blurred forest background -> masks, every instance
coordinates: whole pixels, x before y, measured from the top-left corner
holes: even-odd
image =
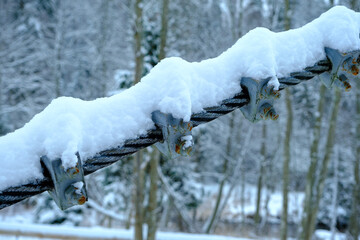
[[[351,92],[344,93],[326,88],[316,79],[283,92],[275,107],[280,115],[278,121],[262,121],[252,125],[237,111],[194,130],[195,148],[193,156],[189,159],[168,160],[161,157],[157,150],[150,148],[87,177],[89,200],[87,204],[64,211],[59,210],[46,193],[0,211],[0,218],[5,219],[30,212],[26,217],[29,222],[81,226],[102,226],[112,228],[134,228],[135,240],[154,239],[155,230],[209,233],[255,238],[269,237],[311,239],[316,229],[325,229],[332,233],[343,232],[348,239],[358,239],[360,219],[360,181],[359,177],[360,145],[360,82],[353,84]],[[299,27],[311,21],[334,5],[343,5],[359,11],[357,0],[126,0],[0,0],[0,136],[21,127],[49,104],[52,99],[61,96],[69,96],[89,100],[119,93],[134,84],[164,57],[179,56],[189,61],[198,61],[217,56],[232,45],[243,35],[255,27],[266,27],[276,32]]]

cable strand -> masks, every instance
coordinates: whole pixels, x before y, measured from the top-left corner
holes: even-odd
[[[156,128],[148,131],[147,134],[143,135],[136,139],[127,140],[124,145],[111,149],[100,152],[93,157],[86,160],[83,166],[85,175],[88,175],[98,170],[108,166],[132,154],[157,142],[164,140],[160,129]],[[50,177],[44,173],[44,178],[22,185],[8,188],[0,192],[0,209],[10,206],[25,199],[51,189],[54,187]],[[224,100],[217,106],[205,108],[203,112],[192,114],[191,121],[194,127],[211,121],[229,113],[249,103],[249,94],[245,88],[242,91],[231,98]],[[289,77],[279,78],[280,86],[279,90],[283,90],[284,88],[296,85],[304,81],[307,81],[325,72],[331,71],[331,64],[329,59],[318,61],[314,66],[305,68],[305,70],[300,72],[291,73]]]

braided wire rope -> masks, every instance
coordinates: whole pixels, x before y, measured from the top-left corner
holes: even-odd
[[[132,154],[157,142],[163,140],[161,129],[157,128],[148,131],[147,134],[143,135],[136,139],[132,139],[125,141],[124,145],[111,149],[100,152],[90,159],[87,159],[83,165],[84,174],[88,175],[98,170],[108,166]],[[25,199],[51,189],[54,187],[51,179],[49,175],[44,172],[44,178],[22,185],[8,188],[0,192],[0,209],[10,206]],[[217,106],[205,108],[203,112],[192,114],[191,121],[194,127],[211,121],[219,117],[227,114],[235,110],[244,106],[250,102],[249,94],[246,88],[243,88],[242,91],[231,98],[224,100]],[[332,66],[327,58],[316,63],[314,66],[305,68],[303,71],[291,73],[289,77],[279,78],[280,86],[279,90],[282,90],[287,87],[296,85],[300,83],[311,79],[325,72],[331,71]]]

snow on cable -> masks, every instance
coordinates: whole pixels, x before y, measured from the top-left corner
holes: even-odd
[[[207,107],[214,106],[223,100],[233,96],[241,91],[239,80],[243,77],[251,77],[257,79],[272,78],[269,83],[277,89],[279,85],[278,78],[287,76],[292,72],[299,71],[325,58],[324,47],[334,48],[342,52],[347,52],[360,49],[359,33],[360,25],[360,14],[343,7],[339,6],[331,9],[312,22],[298,29],[277,33],[272,32],[265,28],[256,28],[248,33],[236,42],[233,46],[216,58],[191,63],[179,58],[167,58],[163,60],[156,66],[136,86],[111,97],[97,99],[93,101],[85,101],[69,97],[61,97],[52,101],[50,105],[37,115],[22,128],[0,138],[0,191],[12,186],[24,184],[32,180],[43,178],[39,158],[46,154],[50,159],[61,158],[64,168],[75,166],[77,159],[74,153],[79,152],[81,158],[85,160],[101,151],[121,145],[127,139],[133,139],[154,127],[151,117],[151,113],[156,110],[166,113],[170,113],[175,117],[189,121],[192,113],[200,112]]]

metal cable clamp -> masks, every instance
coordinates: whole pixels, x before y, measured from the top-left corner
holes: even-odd
[[[332,65],[331,73],[323,73],[326,75],[321,77],[322,80],[327,87],[330,88],[335,84],[336,86],[345,90],[345,91],[349,91],[351,89],[351,85],[348,80],[355,78],[359,78],[358,73],[359,75],[360,59],[360,52],[359,50],[346,53],[341,53],[337,50],[329,48],[325,48],[325,52]]]
[[[87,200],[87,194],[85,182],[83,169],[79,154],[76,154],[78,160],[76,166],[65,170],[63,166],[60,158],[53,160],[51,160],[46,156],[41,157],[41,163],[43,167],[44,175],[48,175],[51,177],[54,187],[54,188],[48,192],[62,211],[76,205],[80,205],[84,204]]]
[[[161,129],[163,136],[163,141],[155,144],[159,151],[167,157],[167,158],[172,159],[182,156],[190,156],[192,152],[193,144],[193,138],[191,133],[193,126],[191,122],[185,122],[181,119],[174,118],[171,114],[165,114],[155,110],[152,114],[152,119],[155,124]]]
[[[270,119],[275,120],[280,116],[276,112],[273,106],[274,99],[280,98],[279,91],[274,90],[274,87],[268,84],[272,78],[270,77],[259,81],[252,78],[244,77],[241,80],[241,86],[243,90],[248,91],[250,99],[250,103],[241,108],[241,110],[245,118],[252,122],[255,122],[262,119]]]

